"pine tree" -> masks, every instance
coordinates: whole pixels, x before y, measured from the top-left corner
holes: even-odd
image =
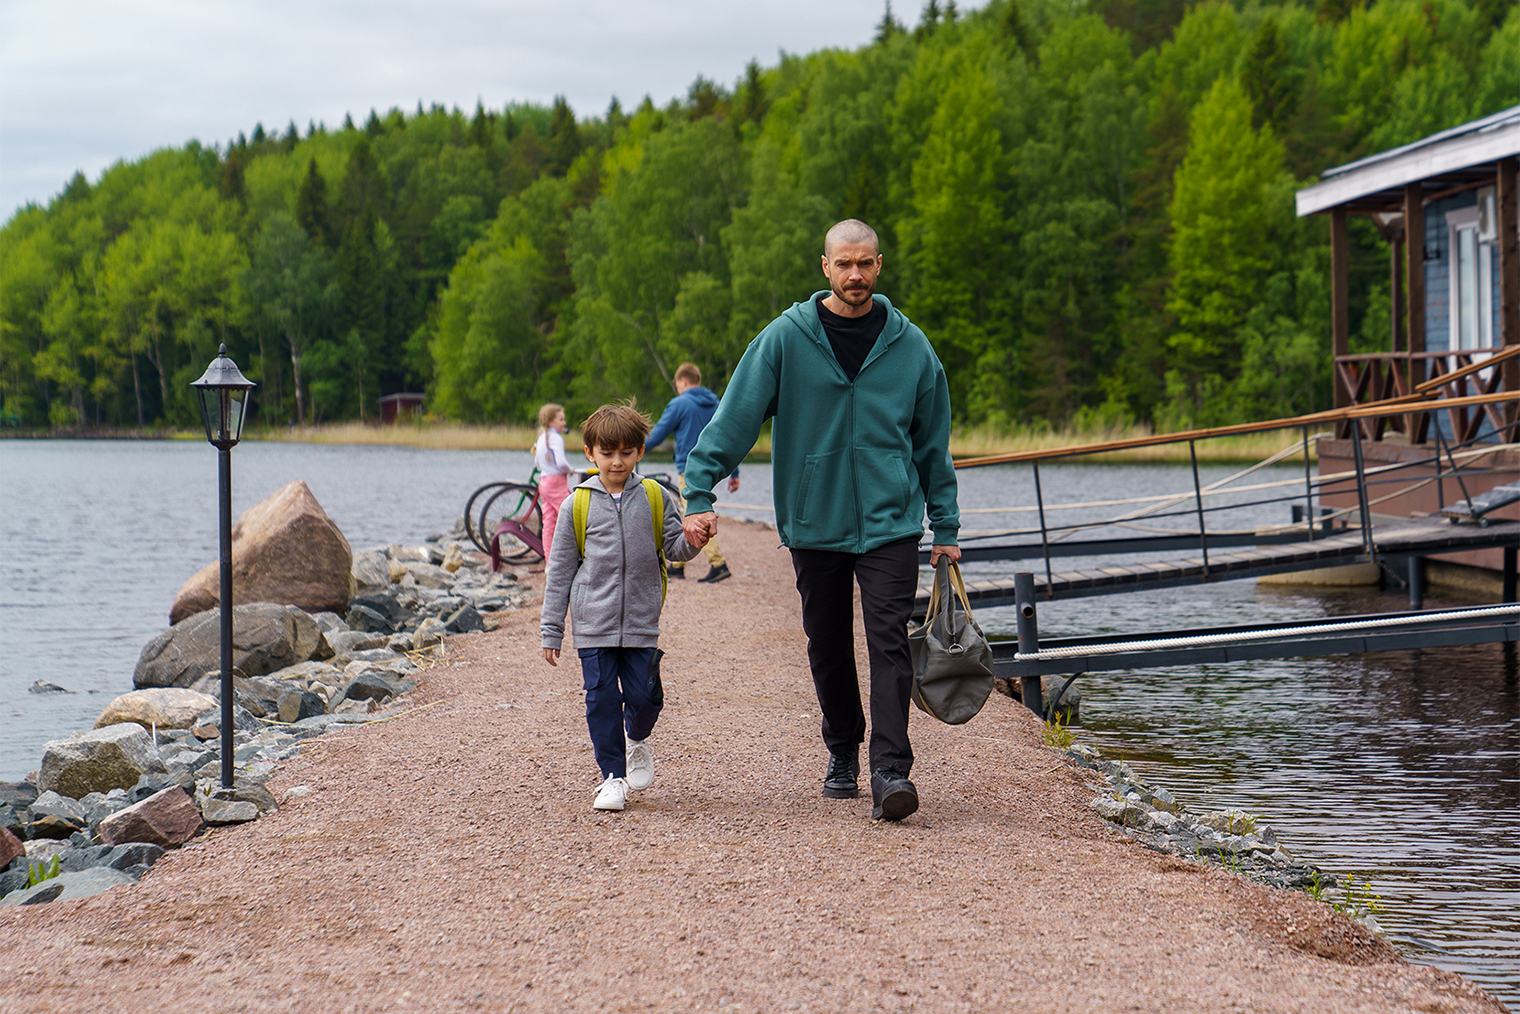
[[[563,96],[557,96],[553,107],[547,140],[548,158],[547,170],[552,176],[564,176],[581,152],[581,141],[574,115]]]
[[[1268,125],[1281,136],[1284,123],[1294,114],[1295,94],[1287,75],[1290,64],[1290,57],[1284,44],[1275,18],[1268,16],[1260,25],[1242,71],[1242,83],[1253,105],[1253,128],[1258,130],[1264,125]]]
[[[758,124],[762,121],[769,106],[761,69],[757,61],[752,59],[746,66],[745,78],[737,98],[739,102],[737,113],[739,120],[753,122]]]
[[[1037,52],[1032,35],[1022,15],[1018,0],[1007,0],[1001,21],[1002,34],[1013,41],[1032,64],[1035,60]]]
[[[350,132],[356,130],[356,128],[352,120],[351,114],[345,112],[345,116],[342,127],[343,131]]]
[[[914,31],[914,37],[916,41],[923,41],[933,34],[939,24],[941,16],[941,9],[937,0],[928,0],[923,8],[919,24]]]
[[[490,148],[490,119],[484,108],[482,99],[477,99],[477,108],[471,122],[469,135],[471,144],[478,148],[485,149]]]
[[[295,209],[296,220],[312,241],[331,250],[336,246],[335,229],[327,198],[325,181],[314,158],[309,161],[307,173],[298,190]]]
[[[252,142],[255,146],[263,144],[267,138],[261,122],[256,124],[252,137]]]
[[[372,108],[365,124],[365,132],[366,136],[372,139],[381,136],[385,133],[385,127],[378,117],[374,108]]]
[[[363,137],[351,151],[339,195],[340,235],[345,235],[358,219],[367,211],[382,218],[387,208],[385,182],[368,139]]]
[[[877,45],[884,45],[895,35],[902,34],[905,30],[903,25],[895,19],[892,13],[890,0],[886,0],[883,17],[877,24],[873,41]]]
[[[628,119],[621,106],[619,99],[614,95],[611,100],[606,115],[606,122],[609,134],[609,138],[628,123]]]

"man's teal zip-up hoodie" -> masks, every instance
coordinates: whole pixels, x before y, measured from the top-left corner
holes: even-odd
[[[926,504],[934,545],[956,545],[959,526],[956,479],[949,453],[950,399],[944,370],[925,335],[881,295],[872,297],[888,309],[887,323],[852,383],[838,363],[816,312],[820,292],[788,309],[753,340],[738,364],[715,416],[702,432],[687,461],[685,476],[688,514],[713,510],[713,489],[751,449],[766,418],[773,417],[772,446],[774,504],[781,542],[788,547],[862,553],[904,538],[922,538]]]

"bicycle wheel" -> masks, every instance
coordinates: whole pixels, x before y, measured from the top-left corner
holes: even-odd
[[[492,536],[499,534],[500,559],[515,563],[530,562],[543,557],[542,536],[542,519],[537,486],[506,482],[487,498],[479,511],[477,527],[488,554]]]
[[[489,553],[489,532],[481,533],[476,524],[476,504],[483,497],[487,500],[504,487],[515,484],[507,482],[492,482],[477,488],[468,499],[464,511],[464,520],[467,535],[480,551]]]

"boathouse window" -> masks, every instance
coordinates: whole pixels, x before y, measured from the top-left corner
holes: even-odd
[[[1476,206],[1447,212],[1450,258],[1450,330],[1452,350],[1488,348],[1494,344],[1494,265],[1497,235],[1493,188],[1483,188]]]

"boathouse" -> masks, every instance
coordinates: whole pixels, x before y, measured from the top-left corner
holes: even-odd
[[[397,393],[384,396],[379,399],[382,424],[391,424],[399,421],[420,417],[423,412],[424,395],[420,393]]]
[[[1435,388],[1445,400],[1520,390],[1520,355],[1512,354],[1490,368],[1481,365],[1508,346],[1520,346],[1520,221],[1517,173],[1520,169],[1520,105],[1322,173],[1320,182],[1296,193],[1297,215],[1326,215],[1331,234],[1333,406],[1340,409]],[[1520,450],[1516,449],[1520,401],[1442,409],[1437,401],[1418,411],[1347,423],[1319,444],[1320,474],[1351,471],[1358,441],[1368,466],[1404,462],[1408,467],[1387,475],[1373,496],[1373,515],[1404,517],[1431,515],[1466,491],[1472,494],[1520,478]],[[1389,245],[1391,324],[1386,352],[1351,354],[1348,297],[1349,249],[1347,223],[1349,215],[1367,216]],[[1498,549],[1454,555],[1446,563],[1497,570],[1501,566]],[[1325,495],[1326,506],[1355,505],[1355,492]],[[1520,520],[1520,503],[1494,512],[1494,518]],[[1435,476],[1444,467],[1444,481],[1420,483]]]

